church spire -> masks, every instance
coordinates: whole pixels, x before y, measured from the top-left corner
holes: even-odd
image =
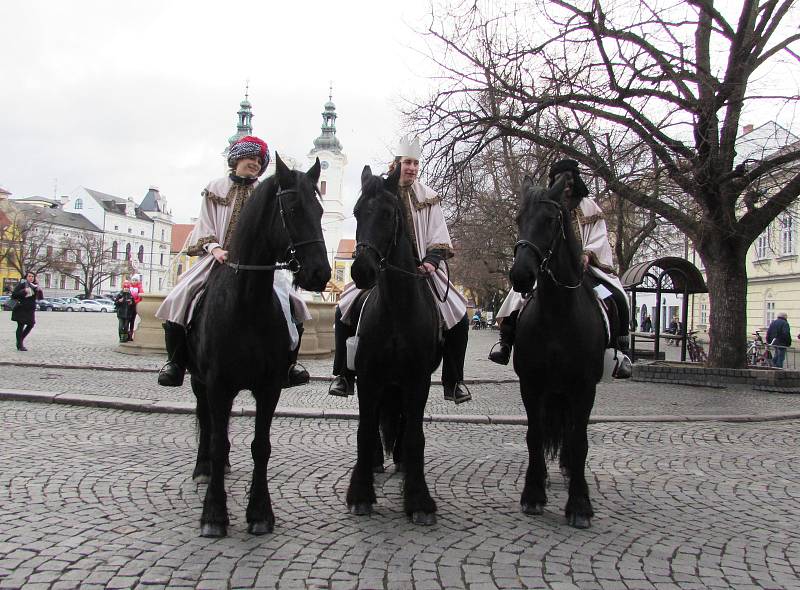
[[[339,154],[342,150],[342,146],[339,140],[336,136],[336,119],[337,117],[335,104],[332,101],[332,81],[329,87],[329,101],[325,103],[323,113],[322,111],[323,122],[321,128],[321,135],[314,140],[314,148],[312,152],[323,150],[327,150]]]
[[[252,127],[252,119],[253,115],[251,111],[252,106],[249,100],[249,80],[246,81],[245,98],[240,103],[240,108],[237,114],[238,118],[237,123],[237,133],[229,138],[228,140],[229,148],[237,141],[243,137],[253,134]]]

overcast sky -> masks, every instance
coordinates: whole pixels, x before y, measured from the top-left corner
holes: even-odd
[[[276,150],[304,162],[319,132],[330,80],[338,116],[337,135],[349,160],[345,178],[345,195],[351,210],[363,164],[384,166],[400,129],[398,107],[402,96],[423,91],[425,83],[419,76],[421,43],[411,28],[425,22],[427,0],[396,2],[219,2],[171,0],[125,2],[42,0],[3,0],[0,5],[3,34],[0,55],[0,185],[14,197],[70,195],[82,186],[140,202],[151,185],[157,185],[168,200],[176,221],[185,222],[199,213],[199,193],[209,180],[224,173],[221,153],[236,130],[237,111],[249,78],[254,133],[268,141],[273,155]]]

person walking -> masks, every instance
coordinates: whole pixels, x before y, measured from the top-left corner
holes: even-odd
[[[131,290],[131,282],[126,279],[123,283],[122,290],[114,297],[114,305],[118,319],[118,329],[119,341],[122,343],[132,340],[132,326],[131,318],[135,318],[136,310],[136,303],[135,298]]]
[[[179,386],[183,384],[187,363],[186,327],[190,321],[196,300],[204,289],[213,266],[227,262],[230,241],[245,203],[250,199],[259,182],[258,178],[266,171],[270,158],[268,144],[256,136],[245,136],[234,143],[229,150],[228,161],[230,171],[227,176],[211,181],[202,192],[202,203],[199,218],[190,237],[187,253],[191,256],[201,256],[201,260],[184,274],[154,314],[163,321],[168,360],[159,372],[158,383],[163,386]],[[273,286],[285,316],[293,350],[300,347],[300,336],[295,324],[312,318],[305,303],[291,287],[290,281],[278,279],[278,270]],[[294,362],[293,351],[287,351],[288,373],[286,381],[290,387],[308,382],[309,374]],[[301,311],[292,318],[290,307]]]
[[[772,366],[779,368],[783,368],[787,347],[791,346],[792,341],[790,331],[790,326],[788,322],[788,316],[786,312],[779,312],[776,317],[769,325],[767,330],[766,343],[772,347]]]
[[[418,261],[418,272],[430,277],[444,325],[443,343],[442,382],[444,390],[444,399],[459,404],[471,400],[471,395],[464,383],[464,362],[468,340],[469,324],[465,299],[451,284],[443,262],[454,255],[450,237],[437,193],[417,179],[420,165],[421,149],[418,138],[404,137],[399,143],[389,172],[400,166],[400,175],[397,196],[412,234],[410,238]],[[335,313],[335,353],[333,371],[335,378],[329,390],[330,395],[345,396],[354,394],[354,372],[346,368],[346,339],[355,334],[357,319],[349,318],[349,311],[361,291],[352,283],[345,287]]]
[[[36,301],[43,299],[43,293],[36,280],[34,272],[27,272],[25,276],[16,286],[10,297],[18,302],[14,308],[11,315],[11,320],[17,322],[16,337],[16,346],[18,351],[28,351],[24,344],[24,340],[32,330],[35,324]]]

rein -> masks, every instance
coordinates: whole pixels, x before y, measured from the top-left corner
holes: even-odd
[[[393,248],[397,243],[399,223],[399,207],[396,207],[393,221],[392,240],[390,241],[385,254],[381,252],[379,248],[368,242],[358,242],[355,247],[353,254],[353,258],[357,257],[359,249],[367,249],[372,251],[378,259],[378,271],[383,272],[388,270],[392,270],[418,280],[428,280],[435,298],[442,303],[446,301],[449,294],[450,286],[450,275],[449,266],[444,259],[447,277],[447,287],[445,291],[444,298],[440,298],[437,290],[432,278],[429,274],[421,274],[419,271],[411,272],[388,262],[387,258],[391,255]]]
[[[584,269],[581,267],[581,273],[576,284],[572,285],[564,283],[558,280],[549,265],[556,247],[558,246],[559,240],[566,241],[566,235],[564,227],[564,219],[561,205],[555,201],[548,199],[542,199],[535,202],[554,206],[558,209],[559,217],[560,233],[556,233],[553,237],[545,255],[538,246],[527,240],[521,239],[516,242],[514,246],[514,254],[515,258],[520,247],[527,247],[532,249],[540,259],[539,269],[540,273],[546,273],[557,287],[569,289],[577,289],[583,285],[583,279]]]
[[[296,248],[315,243],[324,243],[324,239],[312,239],[294,243],[285,220],[283,202],[281,197],[286,194],[296,193],[299,191],[295,188],[287,189],[280,189],[280,186],[276,195],[278,200],[280,215],[283,227],[286,232],[289,239],[289,245],[286,252],[288,260],[268,265],[255,265],[241,264],[237,262],[225,262],[226,265],[234,269],[237,274],[240,270],[249,271],[261,271],[290,270],[294,275],[302,269],[302,265],[296,256]]]

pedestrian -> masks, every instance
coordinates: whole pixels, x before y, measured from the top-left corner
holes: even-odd
[[[412,245],[418,261],[418,273],[430,277],[436,291],[435,295],[444,325],[442,379],[445,399],[459,404],[470,400],[472,396],[464,384],[464,360],[468,341],[469,323],[465,299],[450,282],[444,261],[452,257],[454,253],[438,194],[432,189],[418,180],[421,155],[421,150],[418,138],[404,137],[398,145],[389,172],[400,166],[400,176],[397,196],[412,234]],[[345,287],[335,313],[335,352],[333,373],[336,377],[329,390],[330,395],[347,396],[354,392],[354,373],[346,368],[346,339],[355,333],[356,321],[349,317],[350,308],[361,291],[352,283]]]
[[[16,337],[16,346],[18,351],[28,351],[24,344],[24,340],[32,330],[35,324],[36,301],[43,299],[43,293],[36,280],[34,272],[27,272],[25,276],[16,286],[11,294],[11,298],[18,301],[11,314],[11,320],[17,322]]]
[[[564,201],[579,235],[583,248],[583,263],[588,275],[592,280],[599,298],[605,300],[605,307],[615,312],[615,317],[609,317],[609,322],[618,332],[618,339],[608,346],[624,351],[629,347],[629,310],[624,288],[613,268],[613,261],[606,223],[601,209],[589,195],[588,188],[580,176],[577,161],[563,158],[552,165],[549,172],[549,187],[553,186],[560,175],[565,174],[567,182],[564,191]],[[516,322],[520,311],[527,301],[521,294],[511,290],[497,314],[497,319],[500,324],[500,340],[494,345],[488,359],[503,366],[508,364],[516,334]],[[615,374],[616,378],[630,378],[630,361],[625,354]]]
[[[642,331],[644,332],[648,332],[648,333],[652,331],[652,320],[650,316],[648,314],[642,324]]]
[[[256,136],[244,136],[231,146],[228,157],[229,175],[210,182],[202,192],[201,212],[189,240],[188,255],[201,257],[200,261],[182,275],[179,281],[154,314],[163,321],[168,360],[159,372],[158,383],[163,386],[179,386],[183,384],[187,363],[186,328],[191,318],[197,296],[203,291],[212,268],[216,264],[223,264],[227,261],[229,244],[243,207],[259,184],[258,178],[266,171],[270,158],[268,144]],[[312,318],[306,304],[292,287],[290,280],[280,277],[289,271],[276,271],[273,290],[281,304],[286,320],[292,348],[287,354],[288,373],[285,379],[285,387],[309,382],[309,373],[296,365],[294,352],[300,347],[300,333],[295,324]],[[231,326],[231,335],[235,334],[236,326]],[[293,319],[290,308],[297,310]],[[264,294],[267,301],[271,300],[270,294]]]
[[[783,368],[787,347],[791,346],[791,336],[787,313],[782,311],[778,313],[776,318],[769,325],[767,331],[766,341],[772,348],[772,364],[774,367]]]
[[[141,275],[132,275],[129,282],[130,284],[130,292],[133,298],[133,305],[128,317],[127,336],[129,341],[134,341],[135,323],[137,315],[138,304],[142,301],[143,289],[141,282]]]
[[[122,343],[132,340],[132,334],[131,317],[135,318],[136,310],[136,302],[133,294],[131,291],[131,282],[128,280],[123,281],[122,290],[114,297],[114,305],[118,319],[118,329],[119,341]]]

